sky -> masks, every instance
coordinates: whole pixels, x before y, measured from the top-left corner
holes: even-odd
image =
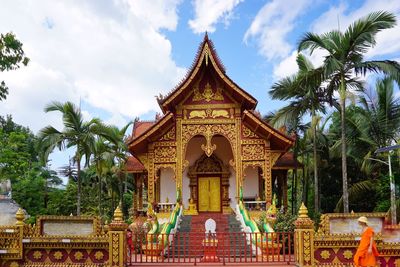
[[[0,0],[0,33],[13,32],[22,43],[26,54],[31,60],[28,66],[14,71],[0,73],[0,80],[5,80],[10,89],[7,100],[0,102],[0,115],[11,114],[15,122],[28,127],[35,133],[48,124],[62,130],[61,114],[43,112],[45,105],[53,101],[71,101],[80,106],[86,120],[97,116],[107,123],[121,127],[138,117],[144,120],[153,120],[156,112],[160,112],[155,96],[168,93],[182,80],[193,62],[199,45],[207,31],[230,78],[258,100],[257,110],[264,114],[284,106],[286,102],[270,100],[267,92],[273,83],[286,76],[294,74],[297,69],[295,61],[298,41],[307,32],[323,33],[333,29],[345,29],[351,22],[373,11],[383,10],[393,12],[400,21],[400,0],[355,0],[351,1],[307,0],[92,0]],[[400,25],[384,31],[377,35],[377,45],[366,53],[366,59],[390,59],[400,61]],[[68,164],[68,156],[73,151],[61,152],[55,151],[51,156],[53,169]],[[322,54],[317,52],[310,57],[316,66],[322,62]]]

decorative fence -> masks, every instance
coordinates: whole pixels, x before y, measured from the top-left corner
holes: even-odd
[[[173,264],[185,263],[218,262],[223,264],[230,263],[284,263],[289,264],[294,263],[294,254],[293,233],[260,233],[256,234],[239,232],[235,233],[227,233],[218,232],[213,235],[209,235],[202,233],[189,233],[179,232],[172,235],[141,235],[137,234],[132,236],[132,241],[128,247],[128,265],[134,265],[140,263],[175,263]]]
[[[127,225],[123,222],[121,209],[117,208],[112,223],[103,227],[96,217],[48,216],[39,217],[34,226],[24,224],[24,215],[20,209],[17,213],[17,225],[0,227],[0,267],[39,266],[107,266],[112,267],[152,263],[161,264],[195,264],[205,262],[225,264],[232,263],[288,265],[293,263],[297,266],[313,267],[332,266],[351,266],[359,240],[357,221],[358,216],[367,216],[376,233],[375,239],[380,253],[379,267],[391,267],[400,266],[400,225],[388,225],[386,214],[380,213],[325,214],[316,233],[313,222],[309,219],[306,207],[302,204],[298,218],[295,222],[296,229],[294,234],[284,233],[220,233],[210,236],[204,234],[186,233],[160,234],[156,236],[133,235],[131,242],[127,242]]]
[[[370,226],[374,228],[376,234],[375,239],[380,254],[378,261],[380,267],[393,267],[400,266],[400,225],[387,225],[388,219],[385,213],[354,213],[344,214],[340,213],[326,214],[321,217],[321,224],[315,234],[313,221],[308,218],[306,206],[303,204],[299,212],[299,216],[296,222],[295,239],[295,255],[297,266],[318,266],[353,266],[353,259],[359,243],[360,237],[360,228],[356,220],[361,216],[367,216],[370,223]]]
[[[39,217],[33,226],[24,224],[24,215],[21,209],[16,214],[17,222],[15,226],[4,226],[0,227],[0,267],[39,266],[125,266],[126,243],[125,232],[127,226],[122,220],[122,213],[118,207],[115,212],[113,221],[106,230],[96,217],[76,216],[45,216]]]

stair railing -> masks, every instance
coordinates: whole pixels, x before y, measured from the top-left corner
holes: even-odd
[[[262,234],[258,227],[256,222],[250,217],[246,208],[242,200],[239,200],[239,202],[236,207],[236,210],[237,218],[240,222],[245,233],[249,233],[249,235],[246,234],[246,238],[249,244],[250,243],[251,244],[253,253],[261,254],[260,248],[256,245],[261,243],[262,235]]]
[[[175,234],[181,220],[182,212],[182,206],[178,203],[176,203],[175,207],[171,213],[170,217],[168,222],[164,224],[162,229],[158,238],[158,244],[164,248],[164,251],[167,250],[173,239],[173,234]]]

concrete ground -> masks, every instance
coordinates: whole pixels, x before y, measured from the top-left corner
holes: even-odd
[[[13,200],[9,199],[0,199],[0,225],[12,225],[16,223],[15,215],[19,207]]]

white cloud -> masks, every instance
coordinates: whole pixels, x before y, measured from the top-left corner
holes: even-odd
[[[315,32],[319,34],[327,32],[331,30],[338,29],[343,31],[352,23],[356,20],[372,12],[383,9],[382,8],[380,1],[368,0],[358,9],[348,12],[349,6],[342,2],[335,6],[333,6],[313,22],[310,27],[310,32]],[[400,51],[400,24],[393,28],[385,30],[377,34],[377,45],[367,52],[366,57],[368,59],[375,56],[381,56]],[[275,65],[273,71],[275,80],[294,74],[298,70],[296,62],[296,50],[291,50],[293,51],[282,59],[279,63]],[[400,2],[398,1],[390,0],[385,2],[384,10],[395,13],[398,19],[400,19]],[[316,67],[322,64],[325,55],[322,50],[315,50],[309,58]]]
[[[226,0],[222,1],[218,0],[194,0],[193,2],[195,14],[195,18],[188,22],[193,32],[197,33],[201,33],[206,31],[211,32],[216,31],[215,24],[222,22],[226,25],[228,25],[233,16],[233,11],[236,6],[244,0]]]
[[[161,33],[161,29],[175,30],[178,21],[177,10],[180,0],[158,1],[137,0],[91,1],[27,1],[17,0],[4,2],[0,11],[0,33],[13,31],[23,43],[25,52],[31,61],[28,67],[2,74],[10,89],[8,99],[2,102],[1,115],[12,113],[18,123],[29,126],[35,131],[49,124],[57,126],[60,122],[59,114],[44,114],[43,109],[46,104],[54,100],[63,101],[70,100],[78,103],[80,97],[89,105],[111,114],[115,118],[124,116],[132,118],[153,110],[159,110],[154,95],[168,92],[185,73],[185,69],[178,67],[171,57],[171,42]],[[85,114],[89,117],[94,114]]]
[[[252,38],[256,38],[259,48],[259,52],[269,60],[283,58],[291,54],[293,47],[286,39],[287,35],[292,31],[295,25],[295,21],[306,9],[310,5],[312,1],[305,0],[289,1],[272,0],[263,6],[257,14],[250,27],[246,32],[244,38],[245,43]]]
[[[297,50],[293,50],[291,54],[285,58],[273,67],[273,73],[274,79],[281,79],[288,76],[295,74],[298,70],[297,61],[296,63],[297,53],[298,55]],[[316,68],[322,65],[324,58],[326,55],[325,51],[319,50],[315,50],[313,54],[310,56],[307,52],[305,53],[306,57],[310,60],[314,67]]]
[[[277,80],[281,79],[285,77],[290,76],[294,74],[298,71],[298,69],[296,61],[297,55],[297,51],[293,51],[292,53],[278,64],[274,66],[273,73],[274,79]]]
[[[324,13],[317,19],[313,23],[311,27],[311,32],[323,33],[338,28],[343,31],[352,23],[356,20],[372,12],[383,10],[394,13],[396,15],[398,22],[394,28],[383,30],[377,34],[377,45],[368,51],[365,58],[370,58],[376,56],[386,55],[392,53],[400,51],[400,1],[396,0],[387,0],[382,6],[382,2],[373,0],[366,0],[361,7],[348,13],[349,7],[342,3],[338,6],[334,6]]]

